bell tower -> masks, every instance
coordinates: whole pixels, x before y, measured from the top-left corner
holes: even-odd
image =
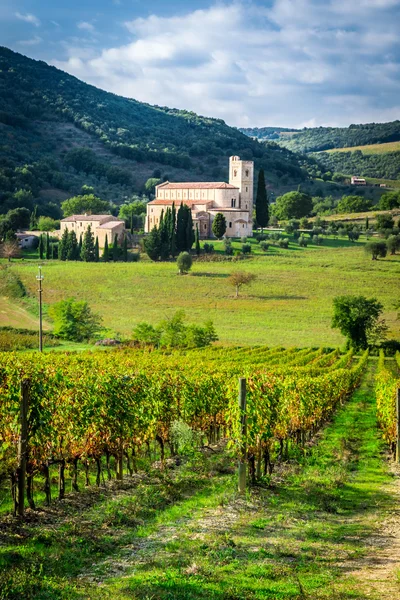
[[[250,220],[252,219],[253,205],[254,166],[254,161],[243,161],[237,156],[231,156],[229,160],[229,183],[240,189],[240,207],[242,210],[249,211]]]

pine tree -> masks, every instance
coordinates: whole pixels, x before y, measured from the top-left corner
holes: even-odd
[[[119,256],[118,237],[119,236],[115,235],[112,249],[112,253],[113,261],[115,262],[118,260]]]
[[[156,261],[160,258],[161,254],[161,244],[159,231],[155,225],[149,234],[144,241],[145,250],[151,260]]]
[[[123,253],[122,251],[123,257],[123,261],[126,262],[128,261],[128,248],[127,237],[125,234],[123,242]]]
[[[186,249],[189,253],[191,249],[195,240],[195,235],[193,227],[192,211],[188,208],[187,215],[186,236]]]
[[[89,225],[84,235],[82,243],[81,252],[81,257],[83,261],[88,262],[93,262],[95,258],[95,251],[94,236],[91,229],[91,226]]]
[[[47,233],[46,236],[46,259],[49,260],[51,256],[50,238],[49,233]]]
[[[44,254],[44,249],[43,234],[41,234],[39,238],[39,244],[38,248],[39,252],[39,256],[40,260],[43,260]]]
[[[68,247],[69,241],[69,234],[67,229],[64,229],[63,234],[60,240],[59,245],[58,252],[58,256],[60,260],[65,261],[67,258]]]
[[[266,188],[264,170],[261,168],[258,175],[258,179],[256,199],[256,219],[257,225],[261,227],[262,229],[268,225],[269,221],[269,206],[267,193]]]
[[[199,232],[198,223],[196,223],[195,238],[195,249],[197,256],[199,256],[201,252],[199,236]]]
[[[217,239],[221,239],[224,235],[226,231],[226,220],[223,214],[221,213],[217,213],[212,224],[212,231],[215,236]]]
[[[95,262],[99,262],[99,246],[98,237],[96,236],[95,244],[94,257]]]
[[[102,258],[104,262],[108,262],[109,260],[109,251],[108,240],[108,236],[106,235],[104,248],[103,251]]]

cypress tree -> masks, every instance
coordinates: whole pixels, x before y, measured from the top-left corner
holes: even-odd
[[[195,249],[197,256],[199,256],[201,252],[199,237],[199,232],[198,223],[196,223],[195,238]]]
[[[169,249],[170,245],[169,240],[169,221],[170,217],[167,209],[165,216],[164,215],[164,211],[162,211],[160,219],[159,229],[160,243],[160,256],[161,260],[166,260],[169,256]]]
[[[81,257],[83,261],[88,262],[93,262],[95,259],[95,251],[94,236],[91,230],[91,226],[89,225],[84,235],[82,243],[81,252]]]
[[[186,246],[187,242],[186,238],[187,216],[186,205],[183,205],[183,201],[178,210],[177,214],[176,237],[176,248],[178,252],[186,251]]]
[[[169,240],[170,246],[169,250],[170,254],[174,259],[175,256],[177,251],[176,244],[176,211],[175,204],[173,201],[171,212],[170,222],[169,224],[170,228],[169,233]]]
[[[151,260],[156,261],[160,258],[161,254],[161,244],[160,235],[159,231],[155,225],[149,234],[144,241],[145,250]]]
[[[368,231],[369,227],[369,220],[368,215],[365,220],[365,230]]]
[[[95,245],[94,254],[94,258],[95,262],[99,262],[99,245],[98,238],[96,235]]]
[[[59,243],[58,254],[59,259],[63,261],[67,260],[67,255],[69,239],[69,234],[67,229],[64,229],[63,234]]]
[[[212,231],[213,233],[217,239],[221,239],[224,235],[226,231],[226,221],[225,216],[221,213],[217,213],[212,224]]]
[[[109,260],[109,251],[108,240],[108,236],[106,235],[104,248],[103,251],[102,258],[104,262],[108,262]]]
[[[191,249],[195,240],[195,235],[193,227],[192,211],[188,206],[187,209],[187,215],[186,236],[186,249],[189,253]]]
[[[50,241],[49,233],[47,233],[46,238],[46,259],[49,260],[51,256],[51,252]]]
[[[39,256],[40,260],[43,260],[44,254],[44,249],[43,236],[41,233],[39,240],[39,244],[38,248],[39,252]]]
[[[68,236],[66,246],[66,259],[69,260],[77,260],[78,256],[77,257],[78,251],[78,243],[75,231],[71,231]]]
[[[80,234],[80,236],[77,251],[77,260],[81,260],[81,255],[83,241],[82,243],[82,234]]]
[[[112,249],[112,253],[113,261],[115,262],[118,260],[119,256],[118,240],[118,236],[116,235],[115,235]]]
[[[126,262],[128,261],[128,248],[127,237],[125,234],[123,242],[123,261]]]
[[[256,199],[256,219],[257,225],[261,227],[263,232],[263,228],[267,226],[269,222],[269,206],[267,193],[266,188],[264,170],[261,168],[258,175],[258,179]]]

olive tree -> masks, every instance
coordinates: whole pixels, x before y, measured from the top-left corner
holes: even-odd
[[[340,330],[347,339],[346,347],[361,350],[367,348],[369,344],[374,343],[380,338],[385,338],[386,326],[384,321],[380,319],[383,309],[382,304],[375,298],[368,299],[363,296],[354,296],[349,295],[333,298],[334,312],[332,322],[332,327]]]
[[[240,288],[244,285],[249,285],[256,279],[256,275],[254,274],[242,271],[235,271],[230,275],[228,279],[228,283],[235,288],[235,295],[236,299],[239,295]]]
[[[177,265],[179,270],[179,274],[184,274],[188,272],[191,268],[192,264],[192,259],[191,255],[187,252],[181,252],[178,256],[177,261]]]

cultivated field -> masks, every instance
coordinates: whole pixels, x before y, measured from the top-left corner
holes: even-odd
[[[145,320],[153,324],[183,308],[189,322],[213,321],[221,342],[231,344],[259,344],[291,346],[339,346],[345,341],[338,331],[330,329],[333,297],[343,294],[362,294],[369,297],[375,296],[383,303],[391,337],[399,337],[400,326],[394,306],[399,294],[400,257],[396,255],[374,262],[364,254],[362,242],[354,243],[326,238],[322,247],[310,246],[304,249],[294,245],[288,250],[274,248],[249,260],[237,262],[195,262],[190,275],[178,276],[175,263],[153,263],[144,260],[138,263],[95,264],[50,262],[44,265],[44,301],[48,304],[70,296],[87,300],[92,308],[103,316],[105,326],[128,337],[136,323]],[[18,274],[32,298],[36,293],[37,261],[15,262],[11,266],[12,271]],[[243,289],[238,299],[234,299],[234,290],[228,285],[227,278],[235,270],[245,270],[258,276],[251,287]]]
[[[324,151],[329,153],[340,152],[351,152],[359,150],[364,154],[382,154],[392,152],[400,151],[400,140],[395,142],[389,142],[380,144],[376,144],[356,146],[349,147],[343,148],[335,148]]]

